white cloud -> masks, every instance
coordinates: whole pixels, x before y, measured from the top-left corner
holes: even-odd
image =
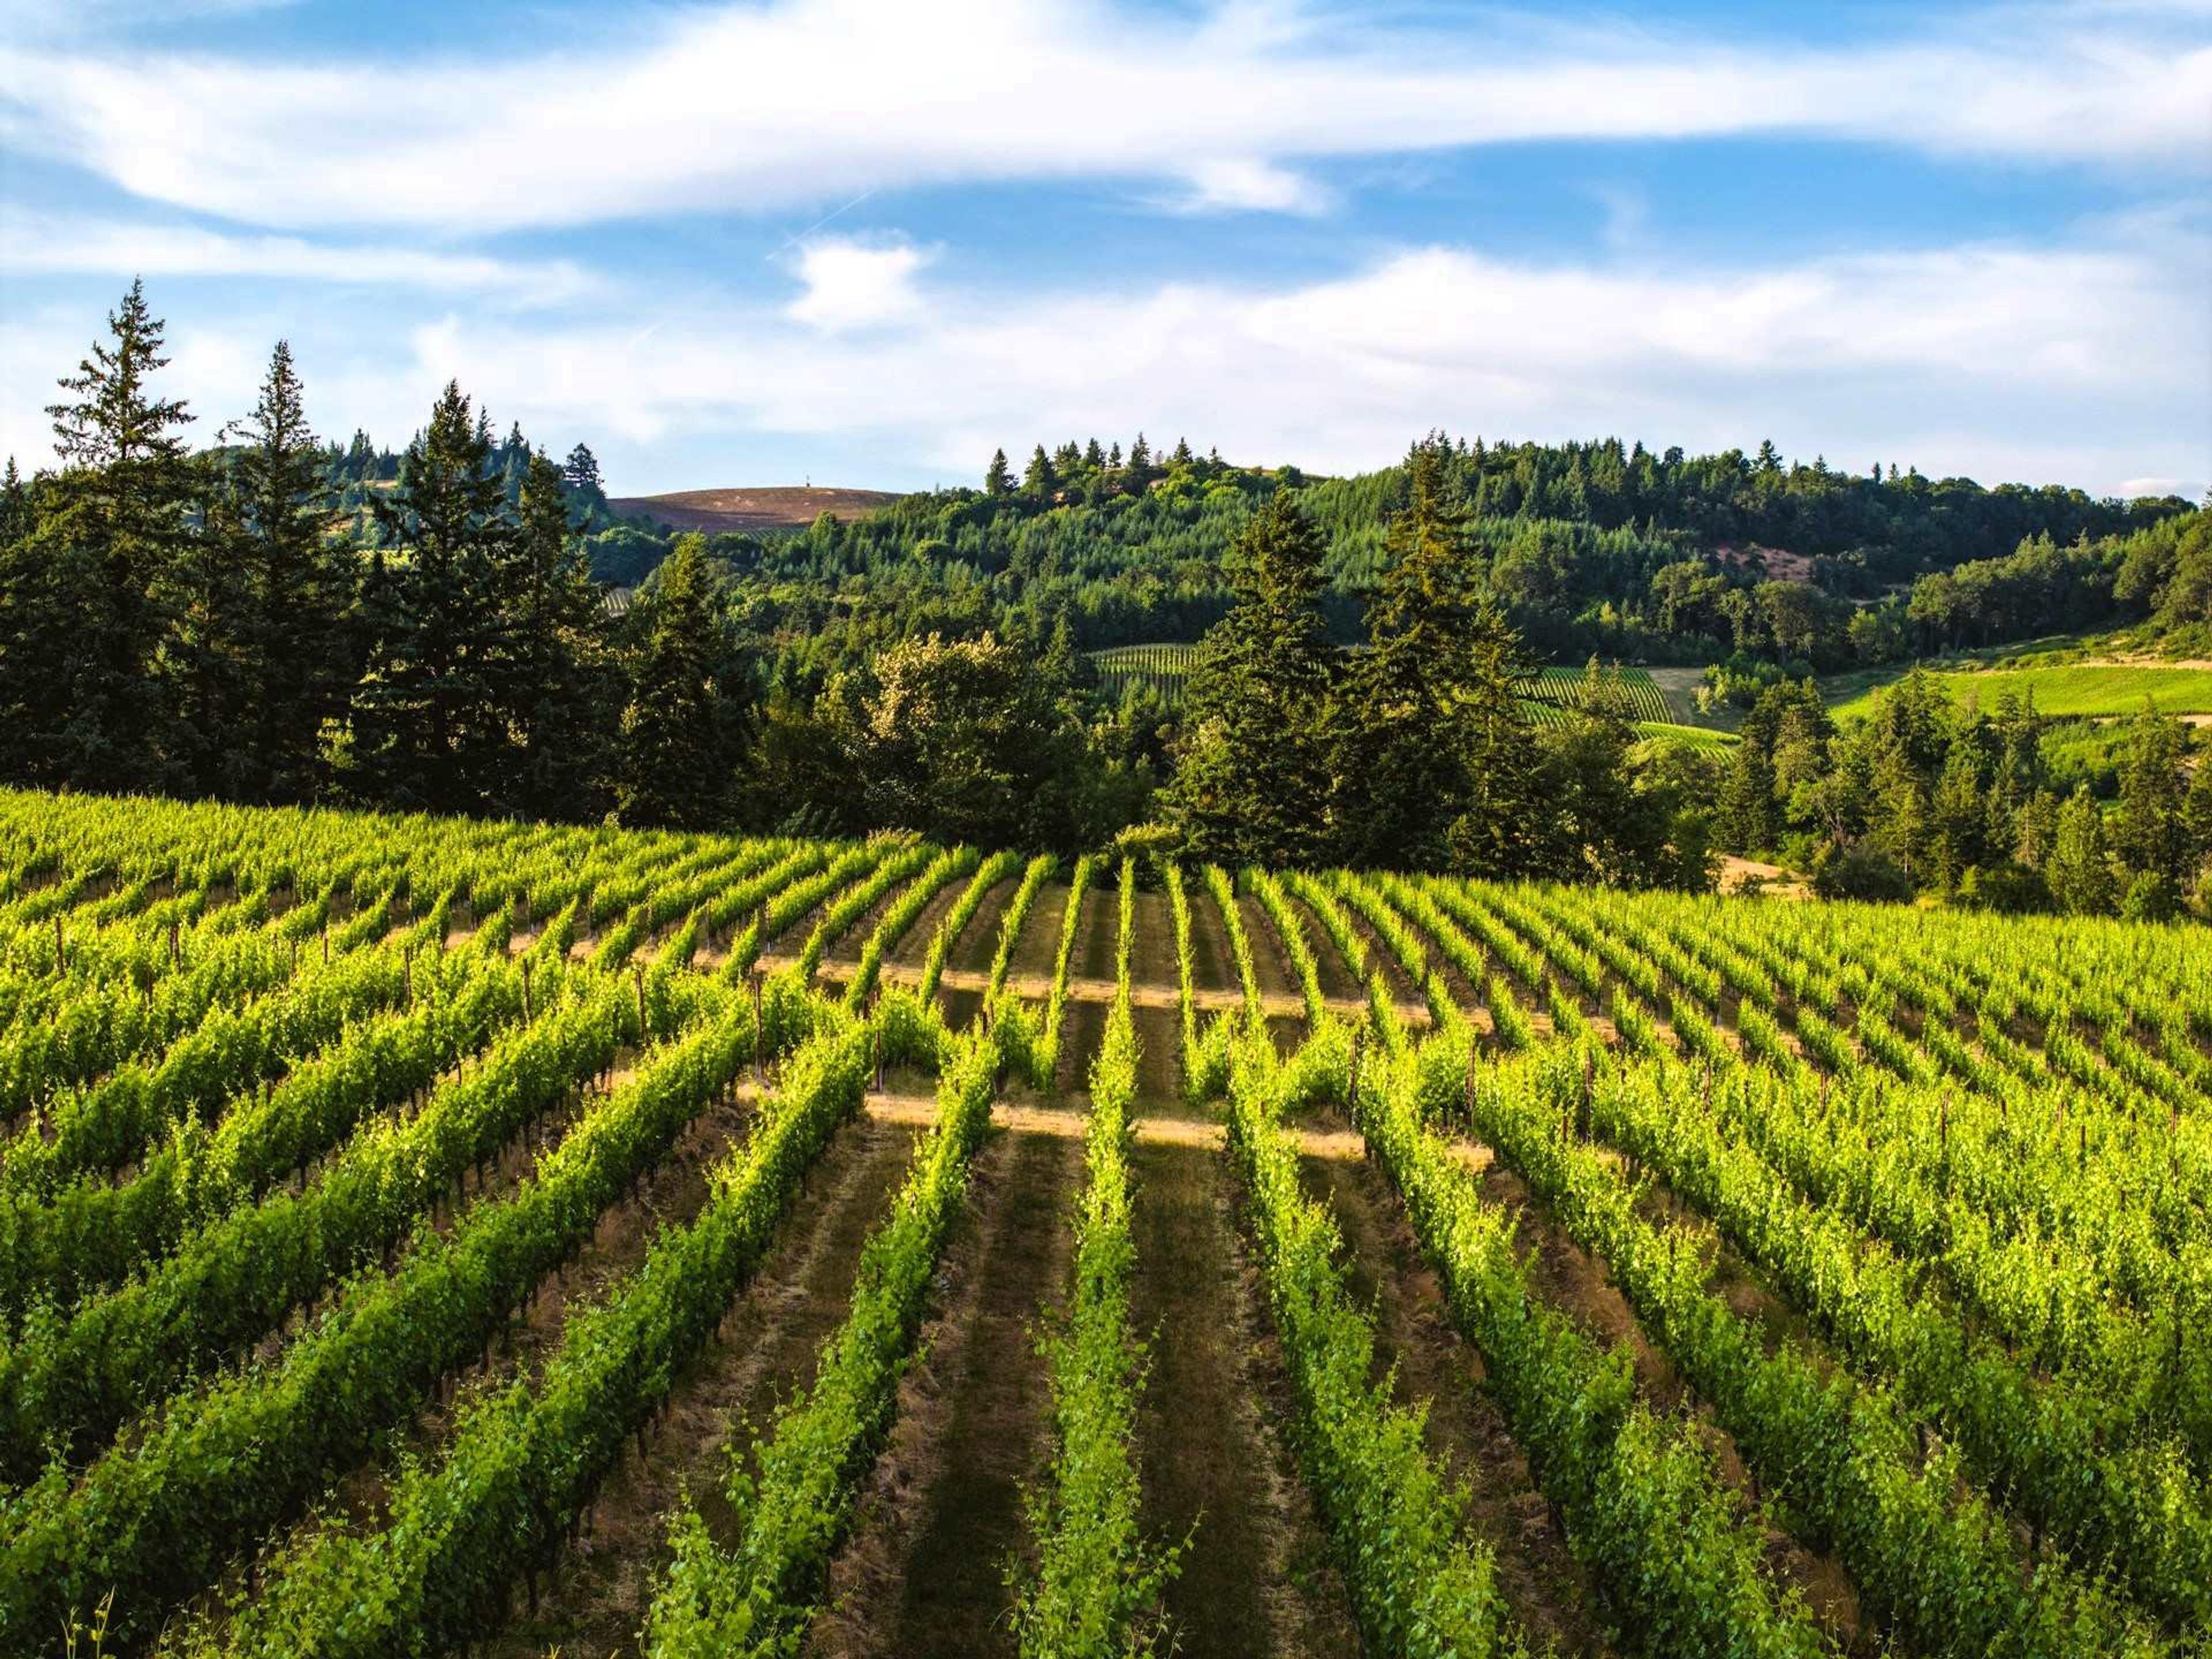
[[[1190,19],[1073,0],[1006,7],[984,0],[775,0],[672,12],[663,23],[582,49],[400,64],[246,61],[201,54],[98,55],[63,47],[0,49],[0,139],[94,171],[138,194],[262,225],[408,224],[479,231],[714,209],[757,210],[830,200],[860,190],[994,180],[1152,179],[1190,190],[1177,205],[1306,210],[1300,162],[1517,140],[1805,134],[2033,161],[2087,161],[2202,175],[2212,167],[2212,51],[2196,8],[2128,7],[2077,12],[2018,6],[1923,22],[1913,35],[1812,48],[1715,46],[1697,37],[1543,27],[1527,14],[1490,14],[1448,29],[1249,4]]]
[[[113,219],[85,219],[9,211],[0,212],[0,271],[27,275],[88,273],[112,276],[233,276],[483,294],[517,306],[558,304],[586,296],[602,287],[598,279],[567,260],[523,262],[402,246],[316,242],[293,236],[229,234],[191,226],[137,224]]]
[[[933,256],[907,243],[876,244],[853,239],[829,238],[809,242],[800,250],[795,264],[805,291],[786,308],[787,316],[827,333],[876,326],[913,319],[921,309],[921,298],[914,285],[914,277]]]
[[[1330,205],[1330,194],[1310,179],[1271,162],[1247,158],[1196,163],[1188,169],[1188,188],[1183,195],[1167,198],[1166,205],[1176,211],[1191,213],[1248,210],[1313,214],[1322,212]]]
[[[1425,428],[1553,439],[1611,433],[1700,450],[1775,439],[1785,452],[1854,470],[1890,460],[1982,479],[2068,483],[2106,494],[2153,481],[2195,495],[2212,475],[2212,398],[2198,369],[2212,353],[2212,322],[2189,275],[2207,256],[2202,243],[2094,243],[2039,251],[1991,246],[1802,262],[1739,271],[1521,264],[1449,246],[1404,251],[1338,280],[1276,285],[1164,284],[1146,289],[1010,295],[973,286],[939,285],[921,307],[887,318],[872,298],[913,273],[823,286],[852,309],[798,320],[777,309],[678,309],[649,331],[617,319],[572,329],[456,314],[413,331],[410,352],[369,356],[390,340],[364,342],[307,384],[325,421],[404,434],[447,376],[548,441],[611,433],[667,458],[635,489],[727,482],[675,471],[756,434],[863,447],[892,465],[939,465],[963,477],[994,448],[1073,436],[1185,435],[1242,459],[1345,471],[1388,462]],[[855,314],[872,319],[865,331],[823,325]]]

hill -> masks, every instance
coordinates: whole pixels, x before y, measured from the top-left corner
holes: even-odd
[[[826,512],[843,520],[858,518],[899,498],[892,492],[811,485],[742,487],[686,490],[640,497],[611,498],[607,505],[616,515],[650,519],[680,532],[697,531],[710,534],[805,526]]]

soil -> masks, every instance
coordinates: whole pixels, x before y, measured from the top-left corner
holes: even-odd
[[[642,1457],[628,1451],[592,1508],[588,1532],[542,1583],[538,1610],[514,1620],[499,1638],[477,1650],[499,1659],[526,1659],[555,1647],[572,1659],[631,1655],[666,1557],[667,1522],[688,1491],[720,1545],[736,1543],[734,1520],[723,1493],[732,1452],[772,1427],[775,1409],[811,1382],[822,1346],[845,1318],[861,1250],[909,1161],[911,1140],[904,1128],[863,1117],[839,1131],[798,1194],[759,1274],[741,1296],[715,1339],[680,1376]]]
[[[1132,1322],[1151,1345],[1138,1433],[1146,1534],[1158,1544],[1189,1543],[1164,1600],[1176,1650],[1222,1659],[1332,1659],[1359,1651],[1349,1608],[1308,1494],[1279,1426],[1290,1389],[1252,1275],[1244,1268],[1232,1215],[1230,1177],[1221,1152],[1195,1146],[1141,1139],[1132,1157],[1136,1188],[1133,1226],[1138,1266],[1133,1288]]]
[[[1033,1346],[1040,1320],[1063,1298],[1072,1242],[1066,1215],[1082,1177],[1079,1139],[994,1128],[971,1170],[967,1210],[953,1231],[938,1284],[942,1313],[924,1330],[922,1355],[901,1384],[895,1431],[863,1490],[854,1533],[830,1567],[829,1606],[810,1630],[805,1652],[841,1659],[957,1659],[1012,1652],[1006,1572],[1026,1547],[1023,1486],[1039,1479],[1049,1460],[1048,1382]]]
[[[1423,1258],[1395,1194],[1371,1162],[1308,1160],[1302,1166],[1309,1188],[1331,1203],[1347,1245],[1346,1266],[1355,1296],[1376,1313],[1378,1364],[1394,1371],[1395,1396],[1401,1403],[1428,1402],[1424,1436],[1431,1456],[1449,1480],[1465,1482],[1467,1533],[1491,1551],[1498,1589],[1535,1645],[1572,1655],[1604,1654],[1609,1650],[1587,1574],[1573,1556],[1499,1410],[1480,1385],[1481,1360],[1456,1334],[1437,1278]]]

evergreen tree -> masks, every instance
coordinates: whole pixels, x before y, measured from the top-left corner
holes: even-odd
[[[613,692],[604,607],[580,541],[571,531],[566,479],[549,458],[533,454],[521,486],[502,608],[511,618],[508,649],[501,654],[497,695],[519,738],[504,795],[507,809],[538,817],[592,817]]]
[[[2053,849],[2046,872],[2051,896],[2063,909],[2076,915],[2107,915],[2114,908],[2115,890],[2101,810],[2083,784],[2059,811]]]
[[[4,475],[0,475],[0,546],[13,543],[28,534],[33,524],[29,491],[20,477],[15,459],[11,454],[6,461]]]
[[[2185,812],[2188,781],[2185,765],[2187,731],[2180,721],[2159,716],[2147,708],[2134,722],[2133,740],[2121,775],[2119,811],[2113,840],[2115,853],[2131,877],[2155,877],[2179,887],[2187,860],[2190,838]]]
[[[402,807],[457,812],[483,810],[495,793],[511,738],[497,696],[496,672],[508,623],[501,613],[499,567],[512,528],[486,423],[451,381],[434,407],[429,422],[403,454],[397,489],[374,503],[376,521],[387,544],[404,558],[380,560],[364,598],[374,639],[370,666],[356,692],[351,787],[368,798]]]
[[[637,638],[629,657],[629,696],[622,718],[616,807],[625,824],[707,829],[727,822],[738,784],[737,769],[744,743],[744,711],[707,562],[704,538],[694,533],[682,538],[659,571],[653,593],[631,615]]]
[[[1175,468],[1188,470],[1194,465],[1194,455],[1187,439],[1179,437],[1170,458],[1170,463]]]
[[[1458,522],[1445,503],[1442,451],[1427,444],[1415,450],[1409,470],[1410,501],[1387,531],[1382,586],[1368,615],[1369,648],[1355,659],[1337,704],[1334,728],[1334,841],[1344,861],[1411,868],[1452,867],[1474,874],[1510,876],[1541,869],[1546,857],[1534,794],[1536,750],[1516,690],[1529,667],[1518,638],[1492,601],[1477,593]]]
[[[1023,480],[1023,493],[1042,503],[1049,502],[1057,485],[1054,467],[1042,446],[1035,446]]]
[[[154,788],[182,781],[162,649],[170,635],[175,595],[173,577],[195,533],[190,519],[197,486],[180,428],[193,418],[181,402],[155,396],[149,380],[163,366],[163,323],[153,316],[137,281],[108,319],[110,333],[59,386],[69,397],[50,408],[61,470],[37,495],[31,533],[10,548],[0,592],[0,753],[10,775],[28,782],[120,792]]]
[[[1202,640],[1185,690],[1181,751],[1166,811],[1182,828],[1190,855],[1229,865],[1315,863],[1325,858],[1330,777],[1326,721],[1340,656],[1328,640],[1320,599],[1326,586],[1325,544],[1288,491],[1272,496],[1249,520],[1232,544],[1225,568],[1234,596],[1231,611]]]
[[[287,342],[277,342],[253,412],[225,433],[245,440],[235,463],[239,533],[234,543],[236,562],[246,572],[252,596],[250,631],[242,643],[257,702],[235,736],[239,746],[252,757],[247,793],[270,802],[303,802],[316,798],[325,778],[322,740],[327,723],[343,720],[356,673],[346,617],[355,593],[351,554],[325,532],[328,508],[321,446],[306,420],[302,390]]]
[[[1013,483],[1006,456],[1003,447],[995,450],[987,471],[985,482],[985,495],[994,499],[1004,498],[1012,493]]]
[[[1133,441],[1129,453],[1127,468],[1127,486],[1132,493],[1140,493],[1146,489],[1152,476],[1152,453],[1144,434],[1140,431]]]

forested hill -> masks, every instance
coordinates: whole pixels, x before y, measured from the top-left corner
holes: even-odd
[[[2024,543],[2112,542],[2192,510],[2179,498],[2103,501],[2071,489],[1980,484],[1885,467],[1858,474],[1780,460],[1771,445],[1699,458],[1610,441],[1558,446],[1487,444],[1435,435],[1451,496],[1492,589],[1540,655],[1578,661],[1594,652],[1632,659],[1702,664],[1735,654],[1828,667],[1901,656],[1941,641],[1915,635],[1908,595],[1916,578],[2011,556]],[[910,495],[858,520],[823,519],[793,536],[714,538],[740,617],[757,643],[778,642],[792,668],[814,674],[901,636],[981,629],[1043,638],[1063,616],[1083,647],[1198,637],[1226,608],[1223,553],[1255,505],[1291,487],[1331,545],[1330,623],[1341,640],[1356,638],[1362,594],[1374,585],[1386,523],[1405,503],[1405,465],[1344,479],[1233,465],[1182,446],[1156,459],[1140,437],[1125,459],[1118,445],[1036,448],[1020,472],[995,456],[981,487]]]

